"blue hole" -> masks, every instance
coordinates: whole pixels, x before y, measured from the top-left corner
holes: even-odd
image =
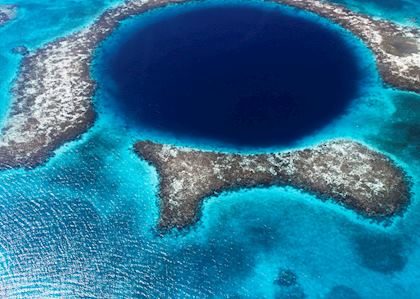
[[[131,120],[144,127],[148,127],[181,137],[200,137],[234,146],[257,147],[289,144],[323,127],[345,111],[357,92],[361,74],[354,51],[339,32],[313,20],[277,9],[246,5],[214,5],[185,10],[181,6],[176,14],[160,14],[158,20],[129,31],[105,61],[107,75],[116,87],[114,96],[118,107]]]

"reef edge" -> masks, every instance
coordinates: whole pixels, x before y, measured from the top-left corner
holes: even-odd
[[[286,152],[249,155],[204,151],[141,140],[133,146],[138,156],[156,168],[160,181],[158,194],[160,205],[159,230],[169,230],[175,228],[181,229],[189,226],[198,220],[203,200],[212,196],[216,196],[222,192],[248,188],[276,186],[291,186],[315,195],[322,200],[332,199],[336,202],[355,211],[364,216],[376,219],[389,218],[401,212],[410,200],[410,180],[406,173],[389,158],[357,142],[346,139],[334,139],[308,148]]]

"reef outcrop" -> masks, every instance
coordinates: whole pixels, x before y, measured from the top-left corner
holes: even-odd
[[[15,5],[0,5],[0,26],[4,25],[6,23],[11,20],[15,18],[17,13],[17,6]]]
[[[11,51],[11,53],[20,55],[25,56],[26,56],[30,53],[29,49],[25,46],[21,45],[23,46],[18,46],[13,48]]]
[[[410,197],[410,183],[404,172],[385,156],[351,140],[339,139],[326,142],[310,148],[282,153],[246,155],[202,151],[145,141],[137,142],[134,147],[137,154],[156,168],[160,179],[159,193],[160,205],[160,214],[159,225],[160,229],[183,228],[197,221],[202,201],[207,197],[216,195],[221,192],[243,188],[274,186],[292,186],[316,195],[321,199],[331,199],[355,210],[365,216],[377,218],[392,216],[406,205]]]
[[[95,117],[92,101],[96,86],[90,74],[90,67],[94,50],[118,25],[123,20],[157,7],[161,7],[173,3],[185,2],[189,0],[158,0],[154,1],[132,0],[107,10],[94,22],[80,31],[54,41],[24,57],[19,74],[13,86],[13,100],[0,137],[0,169],[20,167],[30,168],[46,161],[60,145],[81,135],[93,124]],[[375,53],[378,67],[385,82],[399,88],[415,91],[420,91],[420,75],[419,66],[420,54],[418,50],[420,38],[419,30],[415,28],[403,27],[386,21],[376,20],[368,16],[353,12],[339,5],[315,0],[277,0],[276,2],[312,12],[328,18],[350,30],[361,38]]]

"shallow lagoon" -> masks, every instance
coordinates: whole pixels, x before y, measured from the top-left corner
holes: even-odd
[[[48,164],[33,171],[9,171],[0,173],[0,294],[16,298],[35,296],[45,298],[66,297],[121,298],[170,297],[174,298],[209,297],[271,298],[289,293],[296,297],[304,293],[309,298],[345,298],[356,292],[362,298],[418,298],[420,294],[418,283],[420,271],[418,176],[413,176],[415,187],[413,201],[404,217],[398,218],[388,227],[375,225],[331,203],[319,203],[311,197],[292,189],[275,188],[262,190],[251,190],[224,195],[205,204],[202,221],[186,234],[158,237],[153,229],[157,216],[156,199],[157,177],[153,170],[130,151],[133,142],[141,138],[153,138],[158,140],[214,148],[196,140],[181,140],[142,128],[130,126],[107,98],[109,90],[99,90],[96,100],[100,116],[94,128],[81,139],[63,147]],[[299,142],[299,146],[336,136],[354,137],[396,157],[412,174],[420,173],[419,138],[420,98],[416,95],[384,89],[374,77],[363,88],[363,92],[350,106],[346,114],[319,132]],[[298,285],[292,289],[275,285],[279,270],[286,268],[296,272]],[[21,18],[29,28],[24,33],[36,32],[36,21],[30,23],[30,14]],[[369,72],[372,65],[371,55],[355,45],[363,57]],[[7,41],[12,30],[10,25],[0,33]],[[11,68],[2,79],[12,80],[15,69]],[[59,6],[72,5],[76,9],[80,3],[62,1]],[[27,39],[14,36],[16,43]]]

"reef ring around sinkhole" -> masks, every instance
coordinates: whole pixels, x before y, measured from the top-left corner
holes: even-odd
[[[344,113],[353,99],[357,96],[364,75],[360,68],[354,48],[341,32],[321,22],[280,6],[261,3],[231,3],[225,4],[204,2],[161,8],[128,21],[101,45],[102,51],[97,60],[99,66],[99,86],[112,86],[112,106],[130,122],[136,126],[168,133],[181,138],[202,138],[237,147],[262,147],[289,144],[322,128]]]

